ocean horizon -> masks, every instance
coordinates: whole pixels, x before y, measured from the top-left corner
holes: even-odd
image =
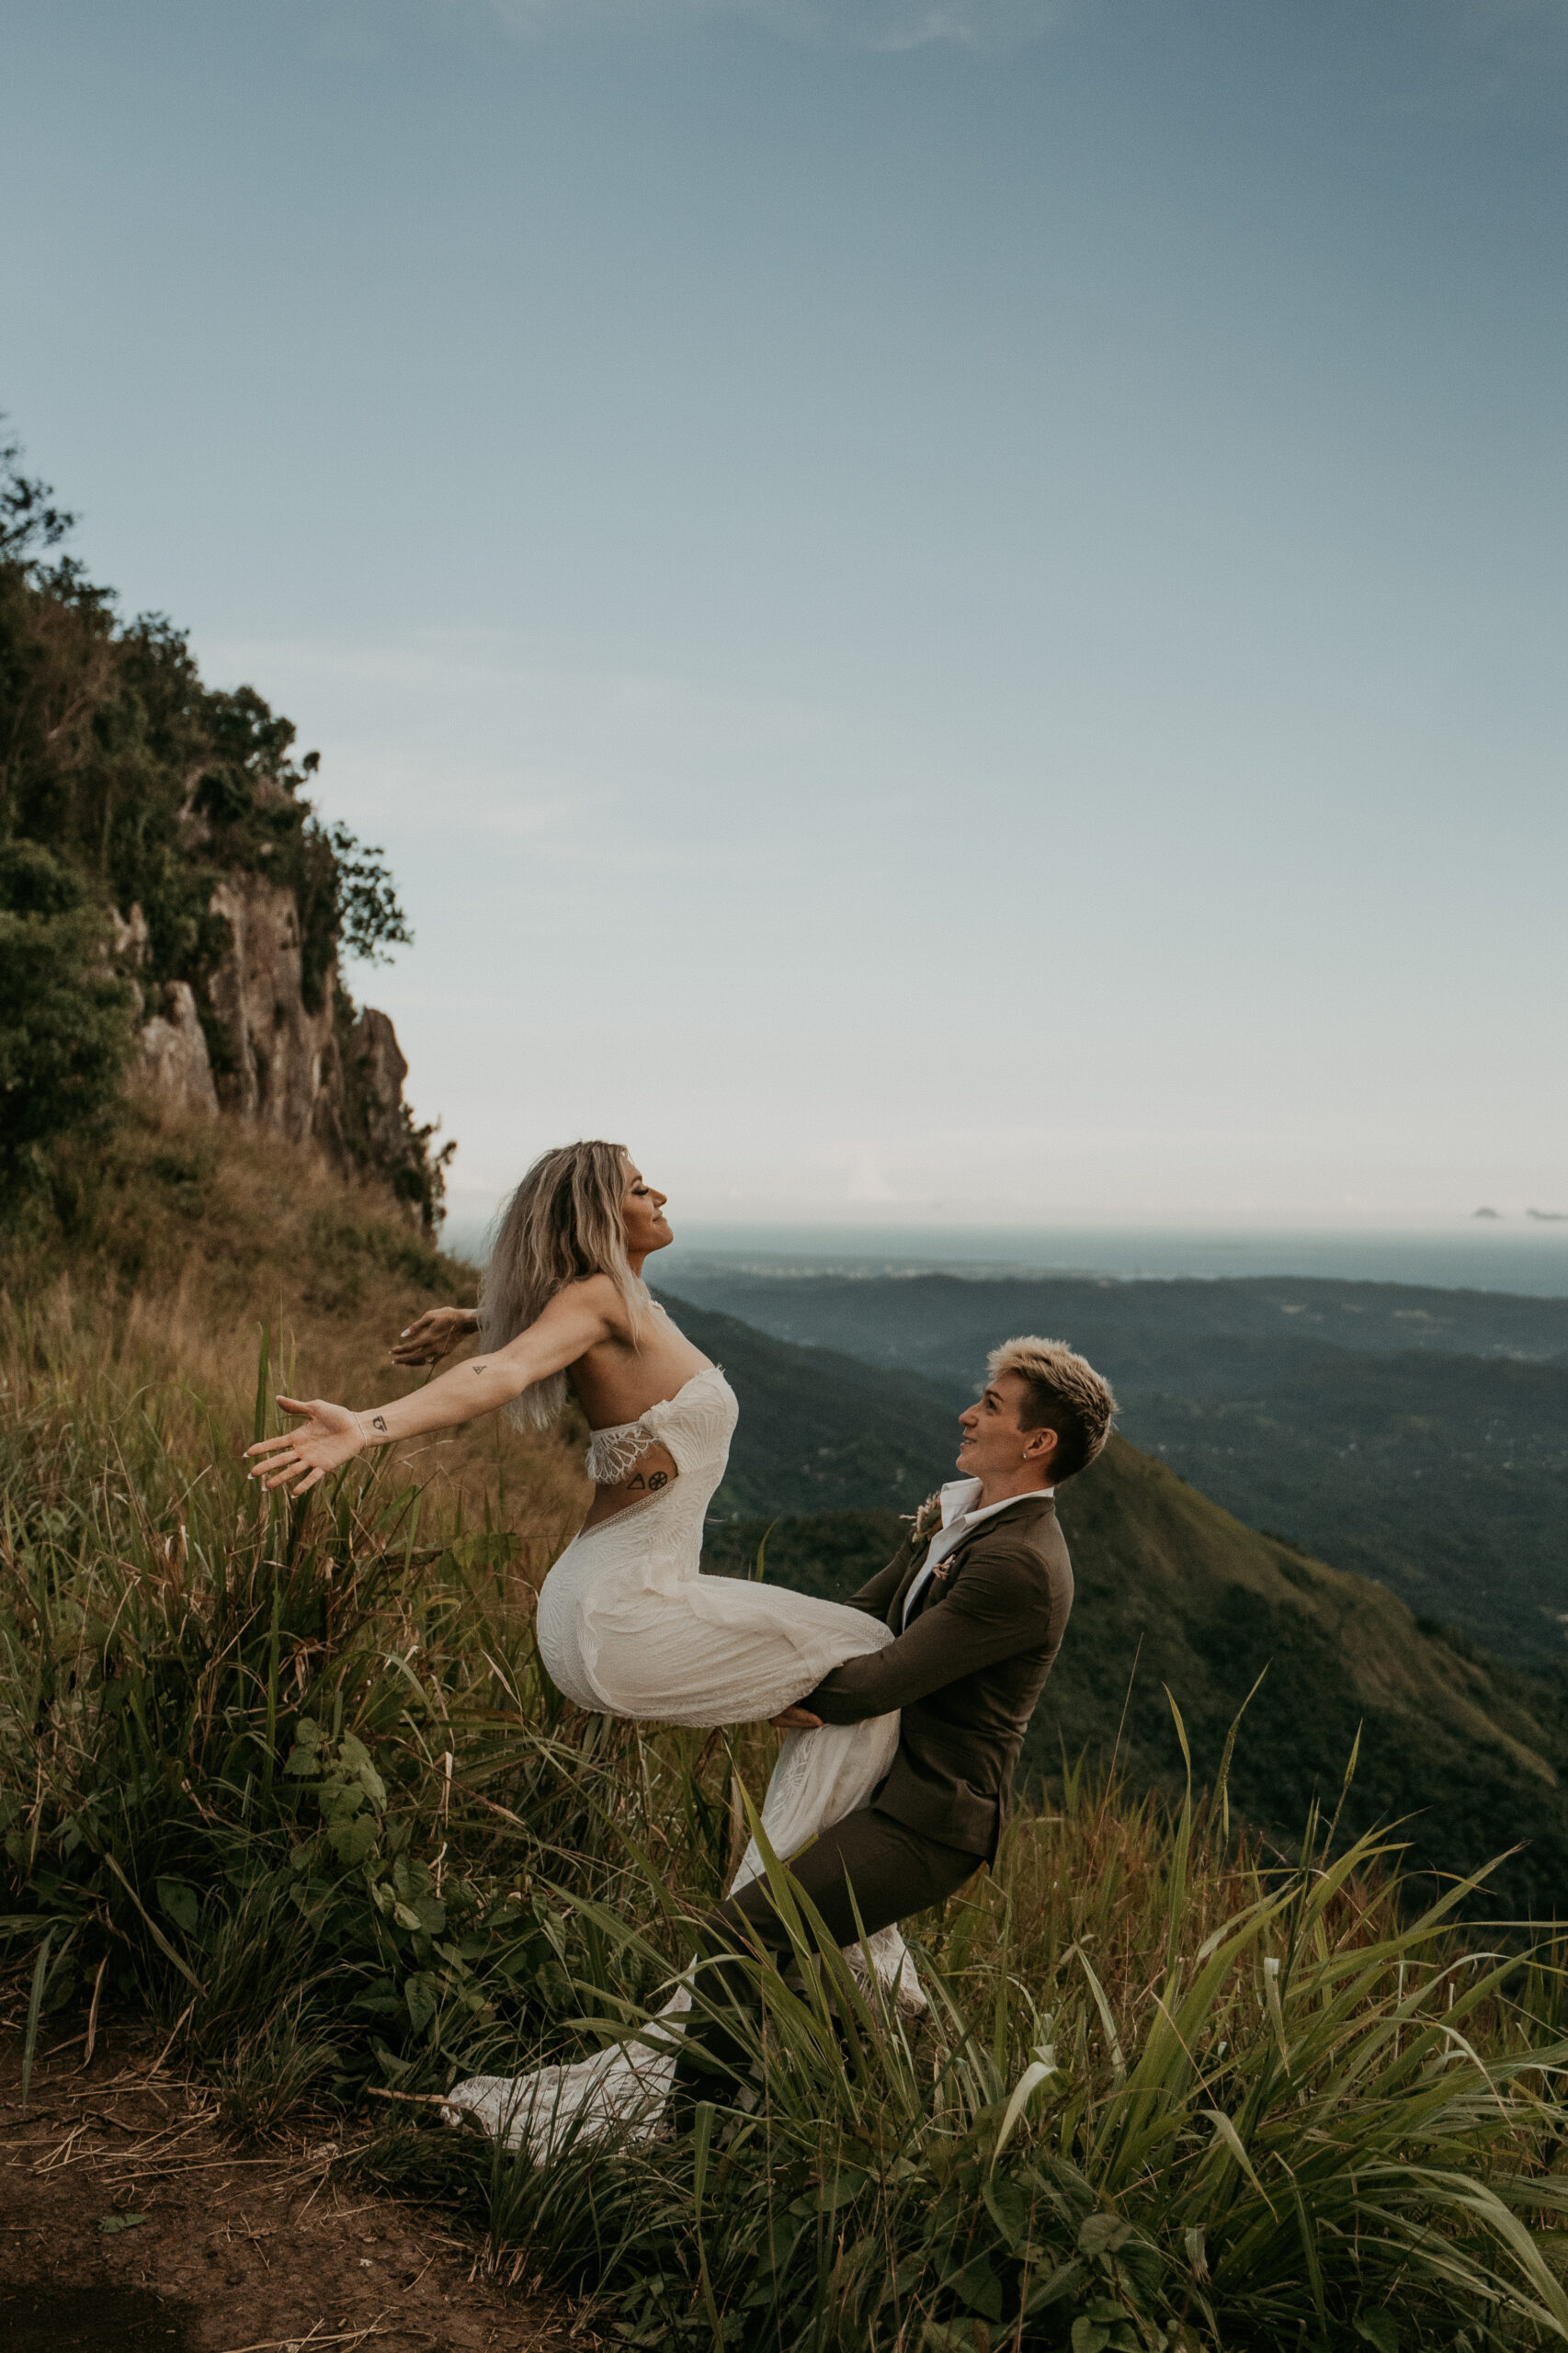
[[[1495,1291],[1528,1296],[1568,1297],[1568,1222],[1498,1219],[1443,1230],[1241,1229],[1157,1227],[937,1227],[693,1222],[677,1227],[676,1243],[656,1262],[660,1284],[678,1292],[682,1269],[724,1268],[785,1277],[813,1273],[858,1276],[947,1272],[977,1279],[999,1276],[1084,1276],[1113,1280],[1299,1277]],[[488,1218],[455,1210],[443,1233],[443,1245],[454,1255],[482,1265]]]

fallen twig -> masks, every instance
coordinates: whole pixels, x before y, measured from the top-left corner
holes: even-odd
[[[62,2141],[51,2148],[31,2169],[35,2173],[45,2172],[68,2164],[72,2161],[69,2154],[75,2141],[90,2129],[88,2123],[85,2121],[74,2126]]]
[[[167,2040],[153,2063],[150,2074],[156,2075],[161,2069],[174,2044],[196,2006],[195,1998],[182,2013]],[[199,1998],[202,1990],[199,1986],[197,1993]]]
[[[319,2320],[305,2336],[282,2337],[236,2348],[229,2348],[227,2353],[315,2353],[315,2348],[330,2346],[353,2346],[380,2332],[384,2311],[364,2328],[323,2336],[316,2334],[322,2325]]]

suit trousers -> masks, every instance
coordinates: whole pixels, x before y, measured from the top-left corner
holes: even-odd
[[[986,1858],[942,1845],[871,1806],[857,1811],[825,1831],[789,1865],[790,1875],[820,1914],[835,1944],[845,1946],[950,1896],[981,1867]],[[791,1943],[764,1876],[715,1910],[699,1927],[700,1980],[714,2014],[690,2017],[677,2064],[674,2097],[676,2122],[688,2119],[692,2101],[704,2097],[724,2098],[737,2077],[744,2077],[754,2048],[726,2022],[725,2008],[758,2018],[762,1995],[753,1970],[736,1957],[739,1952],[788,1953]]]

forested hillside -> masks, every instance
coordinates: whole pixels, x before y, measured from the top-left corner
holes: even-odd
[[[311,1139],[342,1166],[377,1173],[430,1225],[439,1212],[443,1163],[401,1098],[405,1068],[385,1016],[355,1006],[338,978],[339,949],[371,958],[410,937],[381,855],[320,815],[309,794],[319,756],[296,756],[294,727],[248,686],[222,691],[203,683],[182,630],[160,615],[121,620],[113,595],[61,548],[74,524],[45,486],[19,472],[14,446],[0,450],[0,1196],[48,1194],[60,1139],[95,1132],[129,1088],[181,1111],[211,1117],[222,1108],[297,1142]]]
[[[656,1290],[685,1333],[727,1372],[744,1401],[727,1472],[712,1505],[715,1517],[875,1507],[911,1510],[932,1487],[951,1475],[959,1435],[957,1413],[939,1389],[917,1374],[871,1369],[838,1350],[780,1345],[734,1317],[712,1313]]]
[[[1238,1742],[1231,1785],[1237,1807],[1287,1845],[1297,1836],[1312,1796],[1333,1808],[1358,1734],[1361,1743],[1346,1818],[1358,1828],[1408,1815],[1413,1855],[1428,1872],[1465,1872],[1522,1842],[1525,1851],[1496,1881],[1509,1904],[1551,1915],[1568,1903],[1568,1673],[1526,1674],[1420,1623],[1392,1593],[1240,1524],[1169,1469],[1116,1439],[1100,1462],[1063,1490],[1060,1505],[1078,1586],[1071,1632],[1035,1723],[1027,1760],[1040,1774],[1084,1752],[1106,1765],[1117,1745],[1136,1783],[1178,1787],[1184,1768],[1166,1693],[1181,1707],[1199,1778],[1216,1773],[1230,1724],[1261,1675]],[[951,1475],[956,1424],[941,1394],[908,1374],[878,1375],[831,1351],[797,1347],[670,1300],[681,1326],[724,1364],[742,1404],[734,1462],[705,1544],[708,1564],[748,1574],[764,1542],[766,1574],[799,1588],[842,1599],[892,1554],[903,1529],[896,1510],[801,1511],[800,1496],[866,1475],[858,1502],[910,1483],[923,1459],[935,1483]],[[729,1497],[744,1498],[747,1515],[732,1520],[722,1509]]]

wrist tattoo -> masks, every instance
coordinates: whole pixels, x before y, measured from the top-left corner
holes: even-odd
[[[386,1421],[382,1415],[378,1414],[371,1417],[371,1427],[384,1437],[388,1435]]]

